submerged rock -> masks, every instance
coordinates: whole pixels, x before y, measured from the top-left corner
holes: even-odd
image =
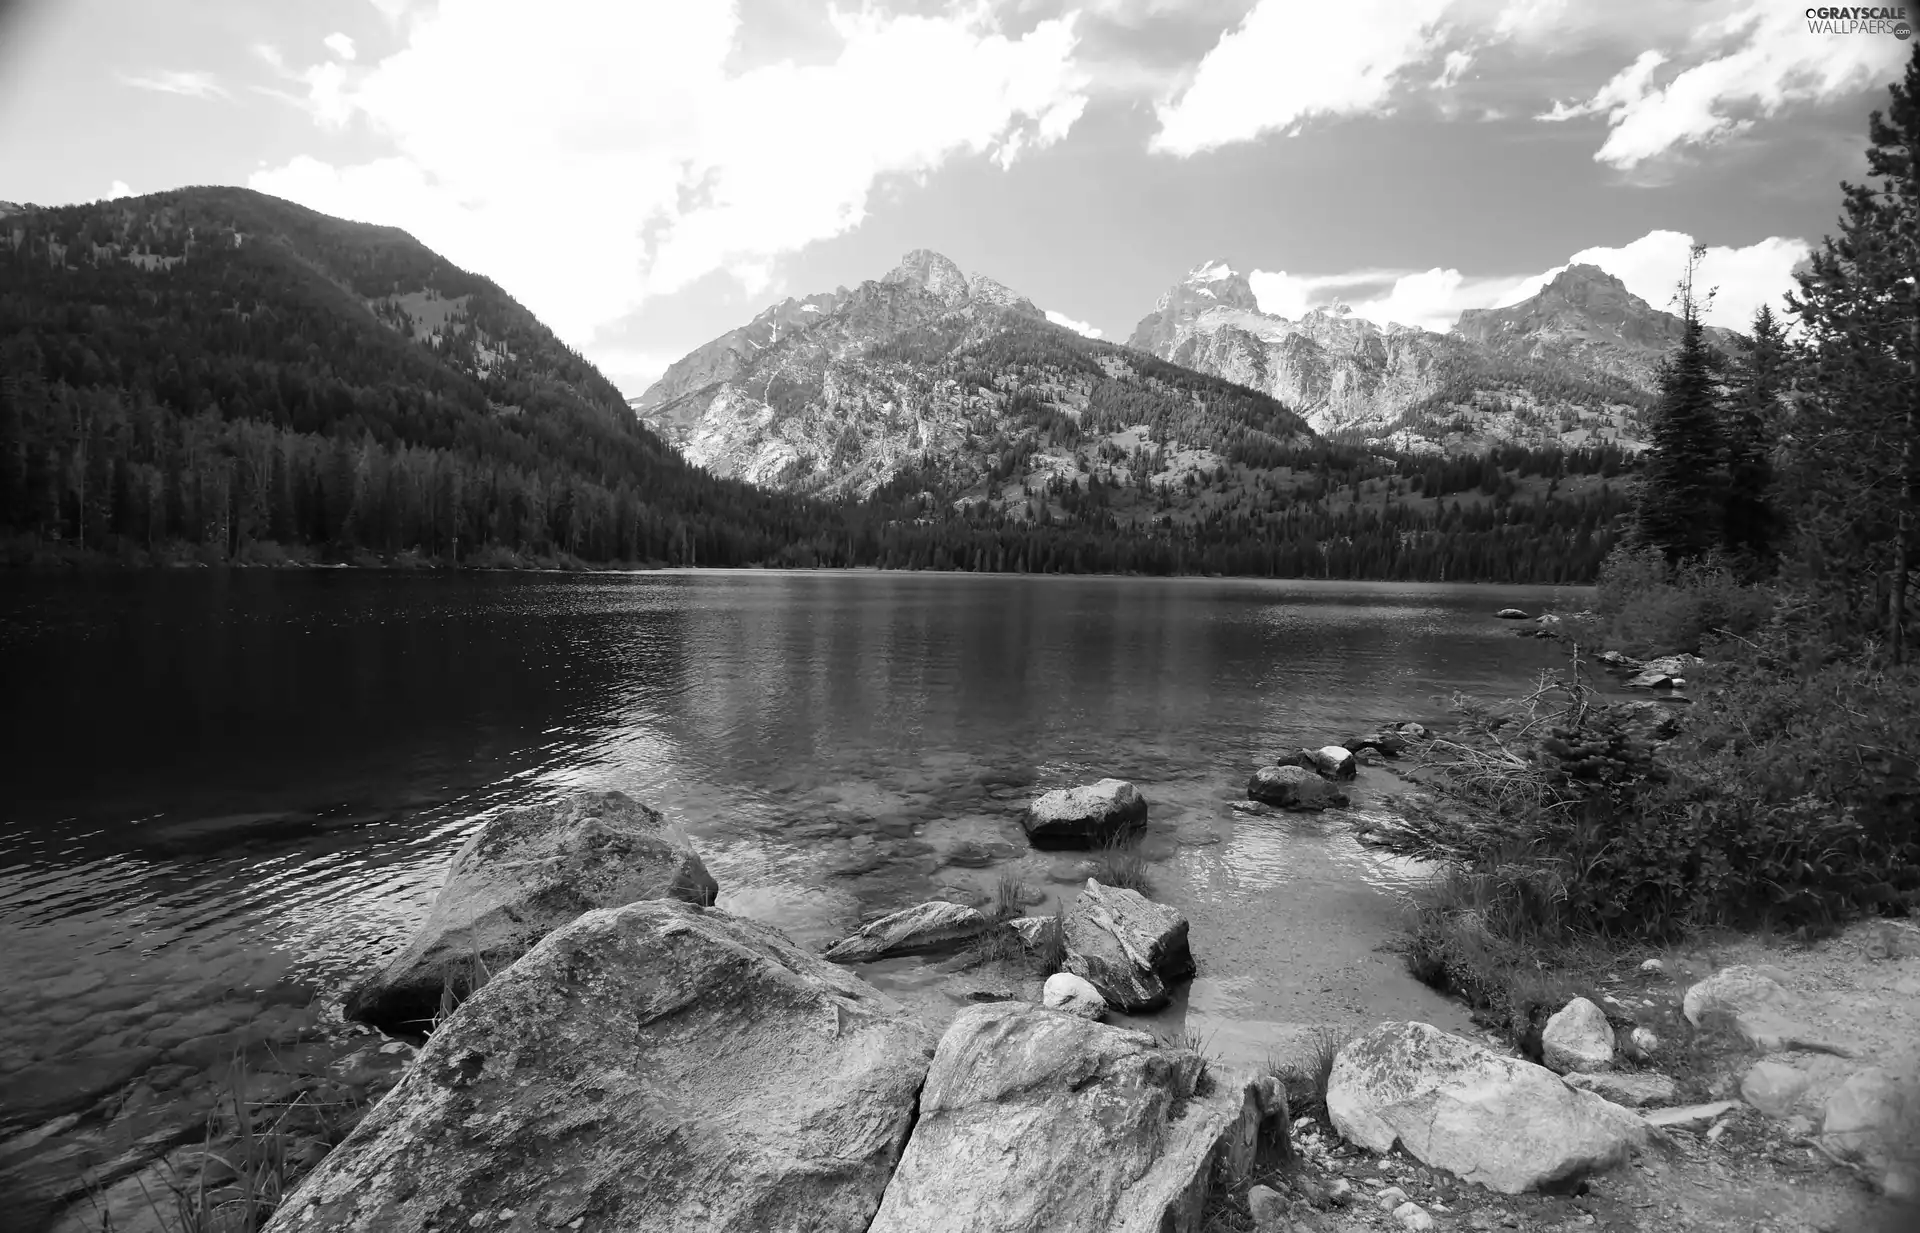
[[[1343,747],[1357,755],[1363,750],[1372,750],[1388,758],[1395,758],[1406,749],[1410,738],[1397,733],[1373,732],[1346,740]]]
[[[1330,1076],[1326,1102],[1333,1125],[1347,1139],[1379,1153],[1398,1143],[1419,1161],[1503,1193],[1516,1193],[1564,1182],[1624,1162],[1647,1133],[1638,1116],[1587,1091],[1573,1089],[1544,1067],[1492,1051],[1421,1022],[1384,1024],[1340,1047]]]
[[[1070,972],[1059,972],[1048,977],[1043,986],[1042,1005],[1048,1009],[1057,1010],[1094,1021],[1100,1020],[1106,1012],[1106,1002],[1098,990],[1088,981]]]
[[[1105,886],[1090,878],[1066,918],[1066,969],[1094,986],[1109,1005],[1131,1012],[1156,1009],[1169,1001],[1171,985],[1195,973],[1188,940],[1188,922],[1177,910],[1124,888]]]
[[[935,1041],[906,1010],[848,972],[798,948],[769,926],[667,900],[589,912],[555,932],[460,1007],[431,1037],[401,1081],[275,1213],[271,1233],[410,1233],[486,1226],[506,1229],[697,1229],[733,1232],[867,1229],[900,1154]]]
[[[1523,610],[1516,608],[1503,608],[1495,612],[1494,616],[1499,619],[1512,620],[1523,620],[1528,619],[1528,614]]]
[[[551,803],[503,812],[484,824],[458,851],[428,917],[407,947],[346,995],[346,1016],[415,1038],[429,1030],[446,987],[462,998],[520,957],[552,931],[590,910],[656,899],[675,899],[702,906],[715,902],[718,886],[690,845],[656,811],[619,792],[578,792]]]
[[[1145,824],[1149,806],[1131,782],[1107,777],[1091,785],[1051,791],[1034,799],[1020,820],[1030,842],[1036,847],[1097,846],[1117,839],[1129,831]]]
[[[1191,1052],[1163,1047],[1152,1037],[1017,1003],[964,1009],[942,1037],[921,1094],[918,1121],[870,1229],[883,1233],[1198,1233],[1213,1177],[1242,1175],[1251,1164],[1263,1116],[1284,1124],[1284,1098],[1270,1106],[1268,1089],[1251,1081],[1209,1076],[1204,1061]]]
[[[1248,783],[1247,796],[1259,803],[1286,809],[1319,810],[1332,806],[1345,806],[1348,802],[1348,797],[1332,783],[1313,770],[1291,765],[1270,765],[1257,770]]]
[[[994,928],[994,923],[972,907],[945,901],[933,901],[891,913],[866,925],[852,935],[830,946],[822,957],[837,963],[869,962],[888,956],[954,950],[969,944]]]

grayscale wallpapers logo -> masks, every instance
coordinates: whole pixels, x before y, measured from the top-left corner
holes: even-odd
[[[1901,40],[1909,39],[1912,33],[1907,6],[1821,6],[1806,8],[1805,13],[1810,33],[1831,34],[1890,34]]]

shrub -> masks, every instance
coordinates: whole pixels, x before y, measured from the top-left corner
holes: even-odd
[[[1703,641],[1719,630],[1745,637],[1763,626],[1772,606],[1772,594],[1767,588],[1744,584],[1729,561],[1717,555],[1677,566],[1671,565],[1657,548],[1616,548],[1603,563],[1595,587],[1600,640],[1617,650],[1641,656],[1701,652]]]
[[[1572,933],[1665,938],[1715,925],[1823,926],[1867,912],[1902,911],[1920,899],[1920,779],[1909,743],[1920,729],[1920,670],[1888,670],[1860,657],[1820,662],[1818,637],[1783,615],[1754,640],[1727,638],[1712,644],[1698,712],[1658,756],[1626,712],[1602,706],[1576,676],[1542,689],[1502,724],[1480,722],[1481,737],[1434,741],[1427,756],[1438,786],[1476,809],[1466,820],[1424,819],[1402,831],[1403,850],[1453,865],[1436,911],[1450,923],[1427,925],[1434,954],[1454,955],[1466,945],[1456,933],[1530,946]]]

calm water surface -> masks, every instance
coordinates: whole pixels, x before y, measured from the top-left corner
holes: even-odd
[[[1228,808],[1264,754],[1342,738],[1387,717],[1438,718],[1450,690],[1493,696],[1517,692],[1558,653],[1489,617],[1495,607],[1580,601],[1578,592],[1472,586],[883,574],[412,575],[354,572],[182,571],[168,574],[0,578],[5,794],[0,801],[0,946],[9,1011],[0,1027],[0,1088],[45,1098],[45,1077],[101,1057],[129,1072],[176,1063],[212,1004],[295,1018],[323,1013],[324,995],[392,950],[422,916],[460,839],[492,812],[582,785],[626,790],[685,825],[722,887],[721,906],[780,924],[802,943],[839,937],[867,912],[921,901],[942,888],[987,888],[1007,866],[1057,897],[1073,873],[1073,857],[1027,852],[1016,812],[1033,791],[1111,775],[1132,779],[1151,800],[1155,892],[1189,912],[1201,973],[1177,1013],[1232,1037],[1238,1024],[1412,1013],[1424,996],[1376,946],[1391,935],[1407,871],[1355,845],[1341,820],[1242,820]],[[893,964],[871,974],[910,995],[920,966]]]

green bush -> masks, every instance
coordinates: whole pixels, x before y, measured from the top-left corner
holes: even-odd
[[[1765,624],[1772,607],[1772,591],[1742,582],[1732,563],[1716,554],[1699,561],[1671,566],[1658,548],[1616,548],[1603,563],[1596,583],[1600,641],[1616,650],[1642,656],[1700,652],[1704,641],[1720,631],[1747,637]]]

